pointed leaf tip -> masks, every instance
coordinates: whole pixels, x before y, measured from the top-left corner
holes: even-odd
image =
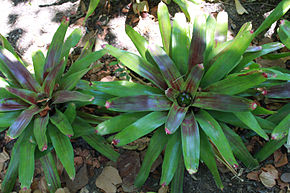
[[[190,175],[194,174],[198,171],[195,169],[189,169],[187,170]]]
[[[69,134],[70,135],[65,135],[70,138],[73,136]]]
[[[266,78],[268,78],[268,74],[264,72],[264,73],[261,74]]]
[[[120,141],[119,139],[113,139],[112,142],[112,144],[116,146],[117,145],[121,142]]]
[[[165,187],[166,185],[165,181],[163,184],[162,182],[162,187]]]
[[[47,150],[47,145],[44,145],[41,151],[43,151]]]
[[[167,134],[169,134],[170,136],[171,132],[167,129],[169,128],[165,128],[166,135]]]
[[[251,105],[251,109],[254,110],[257,108],[257,105],[254,101]]]
[[[235,164],[232,166],[236,169],[239,167],[237,166],[239,165]]]
[[[111,102],[107,101],[106,100],[105,107],[105,108],[109,109],[111,105]]]

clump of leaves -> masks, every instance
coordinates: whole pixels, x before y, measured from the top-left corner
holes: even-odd
[[[272,130],[275,124],[253,115],[256,110],[267,110],[259,106],[252,100],[245,98],[249,89],[259,86],[268,79],[268,73],[262,68],[243,70],[246,66],[256,58],[284,47],[284,45],[278,42],[256,47],[249,46],[253,38],[264,30],[286,13],[290,6],[289,1],[282,1],[272,13],[255,32],[251,28],[251,24],[247,23],[243,25],[235,39],[227,41],[227,13],[221,13],[216,19],[210,16],[201,15],[194,18],[192,23],[187,23],[184,15],[177,15],[171,25],[168,10],[165,4],[161,2],[158,7],[158,16],[163,48],[148,42],[128,25],[125,29],[141,56],[106,45],[105,49],[131,70],[149,81],[146,85],[126,81],[104,82],[96,82],[92,83],[93,88],[115,96],[106,102],[106,107],[111,110],[125,113],[99,124],[96,128],[100,135],[116,133],[112,142],[117,146],[125,145],[149,133],[153,133],[148,149],[135,183],[138,187],[142,185],[149,175],[151,165],[166,147],[162,168],[160,185],[168,185],[172,180],[172,189],[176,192],[182,192],[182,178],[184,166],[190,174],[195,173],[198,169],[200,159],[207,165],[214,177],[219,188],[223,187],[217,168],[215,158],[219,159],[234,172],[238,165],[234,155],[248,167],[253,168],[258,166],[258,162],[248,151],[239,136],[225,123],[250,129],[266,140],[268,140],[267,130]]]
[[[17,139],[12,150],[10,163],[3,182],[1,185],[2,192],[11,192],[18,175],[22,189],[28,189],[32,182],[34,171],[34,161],[39,158],[42,164],[50,192],[55,192],[60,186],[60,181],[54,160],[51,153],[51,149],[55,149],[56,154],[71,179],[75,178],[74,158],[74,154],[72,145],[70,141],[71,137],[81,137],[97,150],[112,160],[116,161],[118,155],[102,137],[94,133],[94,128],[89,123],[99,123],[98,117],[81,112],[77,109],[82,105],[89,104],[103,104],[102,99],[104,95],[98,96],[96,92],[82,89],[76,85],[87,81],[80,80],[91,68],[95,61],[105,54],[104,50],[93,52],[83,51],[79,59],[72,63],[68,71],[64,73],[70,50],[73,47],[78,43],[81,37],[81,31],[77,29],[71,33],[69,37],[64,41],[65,36],[68,26],[68,21],[63,21],[55,34],[51,43],[46,58],[40,50],[33,55],[33,59],[34,75],[29,72],[20,58],[14,51],[12,47],[5,38],[1,35],[2,43],[0,47],[0,69],[6,78],[0,78],[0,127],[2,131],[9,127],[7,134],[12,139]],[[95,99],[91,94],[96,95]]]

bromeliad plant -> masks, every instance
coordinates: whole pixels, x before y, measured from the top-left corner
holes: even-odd
[[[268,136],[265,129],[271,130],[273,125],[256,116],[252,112],[257,110],[265,110],[253,101],[243,97],[248,89],[255,87],[266,81],[268,76],[263,69],[254,69],[246,71],[240,71],[250,62],[257,57],[282,48],[284,44],[276,43],[251,48],[250,44],[254,37],[266,29],[275,21],[288,11],[290,5],[290,1],[282,1],[278,6],[256,31],[252,31],[250,23],[244,24],[234,40],[227,41],[227,23],[222,17],[225,13],[220,14],[217,20],[212,17],[202,15],[192,19],[193,24],[187,24],[184,15],[177,15],[171,25],[167,8],[165,4],[161,2],[158,7],[158,13],[159,25],[163,44],[163,48],[148,42],[128,25],[125,29],[141,56],[121,50],[109,45],[105,46],[106,50],[124,64],[128,68],[149,81],[144,84],[135,83],[126,81],[104,82],[93,82],[91,87],[116,97],[106,101],[106,107],[111,110],[125,113],[99,124],[96,128],[97,132],[101,135],[116,133],[112,142],[117,146],[123,146],[149,133],[153,133],[147,152],[135,183],[138,187],[142,185],[149,175],[151,165],[166,147],[162,166],[161,185],[168,185],[172,180],[172,191],[177,192],[182,192],[182,180],[184,165],[188,172],[193,175],[198,169],[200,159],[206,164],[211,171],[219,188],[223,187],[217,169],[215,157],[221,161],[234,171],[239,166],[233,154],[249,168],[253,168],[258,166],[257,160],[253,158],[244,145],[241,138],[229,127],[224,123],[223,118],[234,119],[230,124],[250,129],[268,141]]]
[[[0,127],[2,131],[9,127],[7,134],[10,138],[17,139],[12,151],[11,158],[4,180],[1,186],[2,192],[11,192],[14,186],[17,176],[19,176],[19,181],[22,189],[28,189],[32,182],[34,171],[34,163],[36,159],[40,159],[45,175],[48,186],[50,192],[55,192],[60,186],[60,180],[52,154],[50,150],[55,149],[56,154],[71,179],[75,178],[74,158],[74,154],[72,145],[70,141],[71,137],[81,137],[97,150],[112,160],[117,161],[118,153],[113,150],[104,138],[94,133],[94,127],[90,126],[89,122],[98,123],[98,118],[92,115],[87,114],[78,110],[81,105],[90,104],[103,104],[102,100],[107,95],[99,95],[94,91],[78,89],[77,85],[82,77],[90,70],[94,62],[104,55],[104,50],[92,52],[85,48],[78,60],[72,63],[68,71],[64,73],[70,50],[73,47],[79,42],[82,34],[78,29],[72,32],[70,36],[64,41],[65,36],[68,26],[68,21],[64,21],[60,26],[54,36],[50,46],[46,58],[40,50],[33,55],[33,60],[34,74],[29,73],[23,62],[14,51],[12,47],[5,38],[1,35],[2,43],[0,47],[0,70],[5,75],[6,79],[0,77]],[[98,95],[94,98],[91,94]]]

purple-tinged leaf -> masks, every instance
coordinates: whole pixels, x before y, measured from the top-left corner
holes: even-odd
[[[39,113],[41,110],[36,106],[32,106],[26,110],[23,111],[17,118],[10,127],[7,133],[7,135],[11,138],[17,138],[24,130],[30,122],[35,114]]]
[[[241,97],[226,95],[214,93],[206,92],[198,92],[196,96],[195,100],[192,106],[193,106],[205,109],[221,111],[228,112],[238,112],[254,110],[257,106],[257,104],[251,100],[245,99]]]
[[[165,131],[167,134],[171,134],[175,132],[181,124],[183,121],[187,112],[188,108],[180,107],[177,103],[173,103],[173,104],[170,109],[165,125]]]
[[[174,102],[179,94],[180,93],[176,90],[172,88],[169,88],[165,90],[165,94],[169,100],[170,100]]]
[[[162,48],[154,44],[150,44],[148,48],[149,51],[151,55],[157,64],[164,78],[167,83],[168,87],[171,87],[177,90],[180,90],[181,86],[184,81],[179,72],[173,61],[171,59]]]
[[[37,81],[35,80],[31,74],[19,61],[14,58],[11,53],[2,53],[3,51],[2,49],[0,52],[0,60],[2,60],[4,65],[5,64],[8,68],[8,69],[10,72],[21,86],[26,89],[37,92],[40,91],[41,88]]]
[[[282,84],[274,86],[271,87],[266,90],[265,95],[270,98],[290,98],[290,84],[289,82],[285,84]]]
[[[129,52],[112,47],[114,46],[106,45],[106,49],[111,55],[115,57],[127,67],[131,70],[143,77],[149,80],[153,83],[158,87],[163,90],[167,89],[168,86],[166,84],[158,68],[144,59],[139,56]]]
[[[63,61],[62,61],[57,64],[53,66],[51,71],[49,71],[45,79],[44,80],[43,84],[42,86],[44,91],[47,95],[51,96],[52,93],[54,89],[55,85],[56,77],[61,69],[62,69]]]
[[[39,116],[34,119],[34,126],[33,128],[34,136],[38,145],[39,150],[42,151],[46,150],[47,148],[47,138],[46,134],[47,126],[49,119],[49,115],[48,113],[45,117],[41,117]]]
[[[169,100],[168,100],[166,96],[160,95],[141,95],[137,96],[119,97],[118,97],[111,99],[106,102],[106,108],[108,108],[111,110],[125,112],[147,111],[162,111],[170,109],[171,103],[173,103]]]
[[[62,91],[57,91],[53,96],[53,104],[65,103],[66,102],[73,101],[88,102],[93,100],[95,98],[90,95],[84,94],[80,92],[76,91],[72,91],[60,90]]]
[[[193,96],[195,96],[197,90],[203,74],[204,73],[204,69],[203,64],[199,64],[194,66],[188,75],[186,82],[183,84],[182,91],[189,93]]]
[[[9,91],[9,92],[17,97],[18,97],[24,101],[30,104],[37,104],[37,93],[34,92],[29,90],[16,88],[10,87],[6,87],[7,91]]]
[[[199,164],[200,152],[200,141],[199,128],[194,116],[192,112],[189,112],[183,121],[181,125],[182,148],[183,152],[184,162],[186,168],[190,175],[191,174],[196,173],[198,169]]]
[[[250,46],[246,49],[245,53],[257,52],[262,50],[264,48],[261,46]]]
[[[7,111],[15,111],[24,109],[28,108],[28,105],[26,104],[21,103],[16,100],[17,99],[10,98],[6,98],[4,99],[0,99],[0,112]]]
[[[198,17],[195,17],[193,28],[191,43],[189,51],[188,68],[188,72],[191,72],[192,69],[195,65],[203,63],[204,54],[206,47],[206,31],[205,33],[206,20],[204,16],[205,15],[202,15]]]

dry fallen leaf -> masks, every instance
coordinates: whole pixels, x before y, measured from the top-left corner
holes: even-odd
[[[68,189],[69,188],[64,187],[66,188],[58,188],[55,193],[70,193]]]
[[[3,167],[5,162],[10,159],[8,154],[4,149],[2,153],[0,153],[0,171],[2,171]]]
[[[77,191],[83,187],[88,184],[89,179],[88,178],[87,167],[85,163],[79,170],[76,174],[75,179],[72,181],[67,175],[65,179],[67,187],[69,187],[70,191],[73,193],[77,192]]]
[[[283,153],[285,154],[282,153],[280,149],[274,152],[274,163],[275,167],[280,167],[285,165],[288,164],[287,154]]]
[[[267,165],[266,166],[262,168],[262,171],[260,175],[259,176],[260,179],[264,186],[265,186],[270,188],[276,185],[276,179],[278,179],[278,172],[275,167],[269,164]]]
[[[97,187],[105,191],[106,192],[111,193],[115,193],[117,189],[115,185],[123,183],[122,182],[122,180],[119,174],[117,169],[111,166],[108,166],[104,168],[101,174],[100,174],[96,180],[96,183],[95,183]]]
[[[247,10],[243,7],[239,1],[240,0],[235,0],[235,2],[237,13],[241,15],[245,13],[248,14]]]
[[[158,191],[158,193],[167,193],[169,189],[169,187],[167,186],[162,186]]]
[[[259,178],[260,171],[253,171],[249,173],[248,173],[246,177],[251,180],[260,181]]]

